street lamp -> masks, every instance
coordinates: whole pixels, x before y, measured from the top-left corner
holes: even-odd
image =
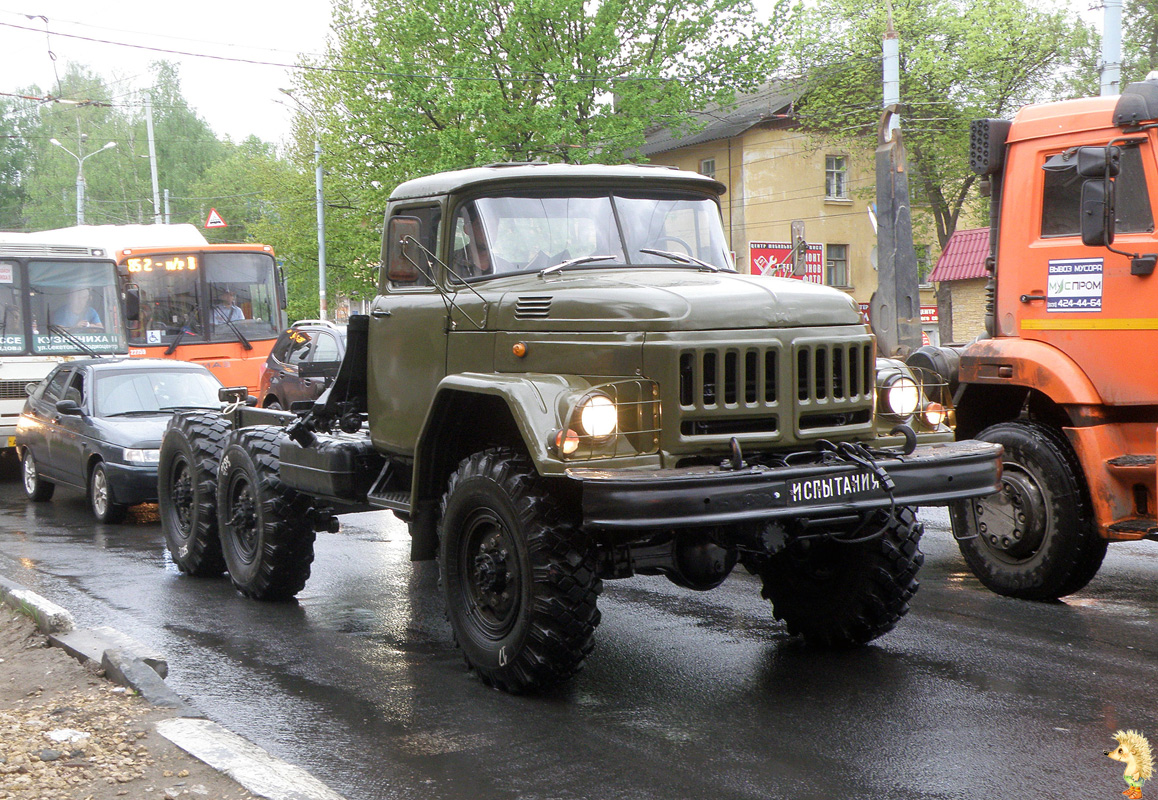
[[[84,161],[100,152],[116,147],[116,143],[112,141],[108,142],[100,149],[82,157],[74,153],[67,148],[56,138],[51,138],[50,143],[62,149],[74,158],[78,164],[78,171],[76,183],[76,211],[77,225],[85,225],[84,214],[85,182],[83,175],[83,165]],[[88,136],[82,134],[80,141],[82,145]]]
[[[323,193],[323,170],[321,162],[321,148],[320,133],[317,119],[313,112],[298,99],[290,89],[279,88],[280,92],[291,98],[313,121],[315,140],[314,154],[315,158],[315,183],[318,250],[319,306],[319,319],[327,320],[326,263],[324,210]]]

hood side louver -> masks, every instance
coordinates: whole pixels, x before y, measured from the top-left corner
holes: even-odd
[[[543,319],[549,316],[552,299],[552,296],[523,296],[516,299],[515,314],[515,319]]]

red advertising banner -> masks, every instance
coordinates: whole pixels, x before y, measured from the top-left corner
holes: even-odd
[[[749,242],[749,258],[752,274],[773,277],[792,277],[792,245],[788,242]],[[823,247],[818,244],[809,244],[807,248],[805,258],[805,273],[797,279],[815,283],[823,283]]]

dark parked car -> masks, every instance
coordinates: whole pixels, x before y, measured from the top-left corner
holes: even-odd
[[[51,499],[57,484],[86,491],[93,514],[102,522],[118,522],[131,504],[156,501],[159,448],[165,425],[175,411],[190,409],[222,409],[218,394],[221,383],[209,370],[199,364],[159,359],[87,359],[63,363],[37,384],[30,386],[29,396],[17,426],[16,445],[21,456],[23,483],[27,496],[36,502]]]
[[[289,410],[294,402],[315,400],[332,380],[346,349],[346,327],[322,320],[303,320],[295,323],[280,335],[264,365],[259,370],[259,403],[262,407]],[[327,374],[302,377],[301,367],[308,365],[310,372],[320,369]]]

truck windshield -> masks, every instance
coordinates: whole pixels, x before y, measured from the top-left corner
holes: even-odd
[[[732,267],[725,242],[717,204],[711,198],[693,194],[633,194],[625,193],[560,196],[521,194],[481,198],[460,206],[454,218],[454,237],[450,266],[461,278],[482,277],[515,272],[534,271],[592,256],[612,256],[608,259],[595,262],[591,266],[687,266],[686,255],[715,267],[728,269]]]

